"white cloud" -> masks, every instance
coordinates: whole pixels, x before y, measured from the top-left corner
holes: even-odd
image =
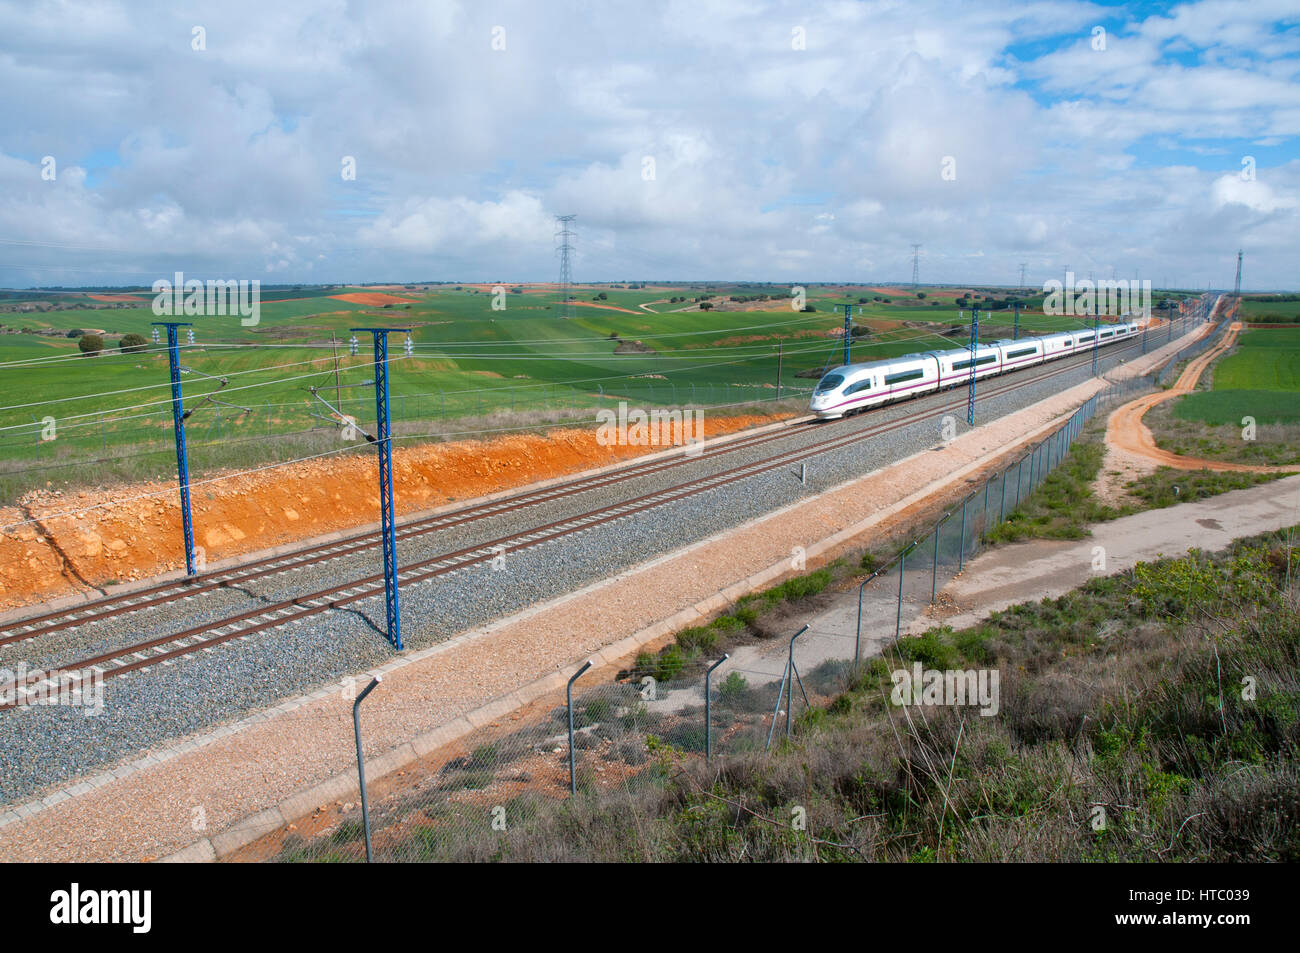
[[[1101,53],[1090,48],[1091,26],[1117,10],[1056,0],[1008,8],[998,3],[687,0],[671,3],[463,3],[231,2],[193,7],[164,3],[0,3],[0,83],[13,93],[0,102],[0,239],[66,247],[22,246],[0,263],[0,284],[133,282],[178,268],[321,281],[373,278],[553,278],[553,215],[578,213],[578,278],[703,277],[891,280],[910,276],[910,242],[923,242],[928,280],[1018,281],[1020,260],[1051,274],[1060,266],[1216,282],[1241,243],[1261,284],[1294,284],[1300,178],[1294,160],[1300,117],[1296,30],[1286,3],[1207,0],[1124,21]],[[1257,188],[1233,183],[1243,139],[1260,152]],[[41,156],[59,158],[58,182],[40,180]],[[1180,164],[1152,165],[1153,147],[1182,156]],[[207,51],[190,49],[193,24],[206,27]],[[356,181],[340,178],[342,156],[356,157]],[[506,50],[491,49],[491,29],[505,27]],[[803,27],[807,48],[791,48],[793,28]],[[643,177],[644,157],[654,157],[655,178]],[[949,155],[957,178],[940,176]],[[1031,59],[1011,54],[1031,42]]]

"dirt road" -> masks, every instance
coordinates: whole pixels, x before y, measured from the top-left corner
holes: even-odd
[[[1145,461],[1147,471],[1161,465],[1186,471],[1205,469],[1217,472],[1242,472],[1261,473],[1294,472],[1295,467],[1257,466],[1189,457],[1160,450],[1151,431],[1141,420],[1153,406],[1189,393],[1194,390],[1204,370],[1234,345],[1242,326],[1239,322],[1233,322],[1222,342],[1191,361],[1170,390],[1144,396],[1122,406],[1112,413],[1107,426],[1106,439],[1108,457],[1104,470],[1121,470],[1126,462],[1131,470],[1134,457]],[[1212,328],[1207,327],[1206,334],[1211,333]]]

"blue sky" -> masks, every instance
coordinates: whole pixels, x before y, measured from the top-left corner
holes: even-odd
[[[1197,286],[1230,284],[1237,248],[1245,249],[1247,288],[1300,288],[1300,9],[1272,0],[1148,4],[884,2],[802,3],[678,0],[655,4],[542,0],[524,3],[390,2],[0,3],[0,286],[146,283],[172,272],[284,282],[387,280],[555,280],[554,215],[577,213],[577,280],[668,279],[885,282],[910,278],[910,244],[922,243],[922,278],[940,282],[1016,282],[1022,261],[1035,284],[1071,268]]]

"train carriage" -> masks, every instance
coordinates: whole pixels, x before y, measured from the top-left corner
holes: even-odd
[[[1006,339],[995,342],[994,346],[1000,350],[1002,362],[1002,372],[1006,372],[1036,365],[1041,363],[1045,360],[1043,342],[1039,339],[1035,338],[1015,339]]]
[[[960,386],[970,380],[972,360],[975,364],[977,380],[1103,347],[1136,335],[1142,330],[1136,323],[1124,322],[1092,328],[978,345],[974,356],[967,347],[911,354],[860,364],[852,364],[833,368],[823,376],[813,393],[810,408],[820,419],[834,419],[868,408],[937,390]]]
[[[971,374],[971,356],[969,347],[958,350],[950,350],[931,352],[940,364],[940,387],[949,388],[969,381]],[[976,381],[1002,372],[1002,353],[995,345],[981,344],[977,346],[974,358]]]
[[[914,354],[867,363],[848,365],[834,368],[824,375],[814,391],[810,408],[822,419],[833,419],[871,407],[936,390],[938,379],[938,361],[931,354]]]

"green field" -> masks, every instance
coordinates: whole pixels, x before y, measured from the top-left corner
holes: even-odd
[[[1245,320],[1264,323],[1275,322],[1279,323],[1300,321],[1300,299],[1285,301],[1266,301],[1242,297],[1240,313]]]
[[[794,312],[787,284],[721,284],[574,287],[574,319],[562,320],[553,288],[505,294],[505,310],[493,310],[491,292],[467,285],[399,286],[384,289],[411,300],[384,306],[342,301],[330,296],[376,290],[357,287],[266,289],[258,326],[245,328],[237,316],[194,317],[196,345],[180,338],[191,464],[196,474],[340,450],[339,428],[321,397],[372,430],[375,417],[371,339],[362,334],[358,355],[349,354],[350,327],[410,327],[415,351],[407,358],[401,334],[390,338],[392,412],[396,437],[409,440],[578,417],[623,399],[642,405],[750,406],[775,400],[778,364],[787,408],[796,410],[822,369],[842,362],[842,304],[853,306],[852,321],[867,334],[853,338],[852,359],[857,362],[965,344],[971,304],[1007,301],[1010,291],[944,288],[882,289],[854,286],[807,286],[808,311]],[[151,293],[139,294],[139,306],[109,307],[76,293],[3,292],[0,299],[0,501],[9,501],[27,488],[170,477],[174,465],[169,376],[165,348],[123,354],[117,349],[123,334],[152,335]],[[1081,321],[1025,312],[1020,325],[1027,332],[1079,327]],[[102,329],[107,348],[97,356],[82,356],[69,329]],[[1010,310],[982,316],[982,341],[1003,336],[1012,319]],[[338,343],[337,388],[331,334]],[[18,304],[51,310],[11,311]],[[1023,299],[1031,309],[1042,297]]]
[[[1219,361],[1213,372],[1213,389],[1189,394],[1178,401],[1173,413],[1178,418],[1214,424],[1239,424],[1244,416],[1254,417],[1258,423],[1300,423],[1300,329],[1255,329],[1243,332],[1233,352]]]

